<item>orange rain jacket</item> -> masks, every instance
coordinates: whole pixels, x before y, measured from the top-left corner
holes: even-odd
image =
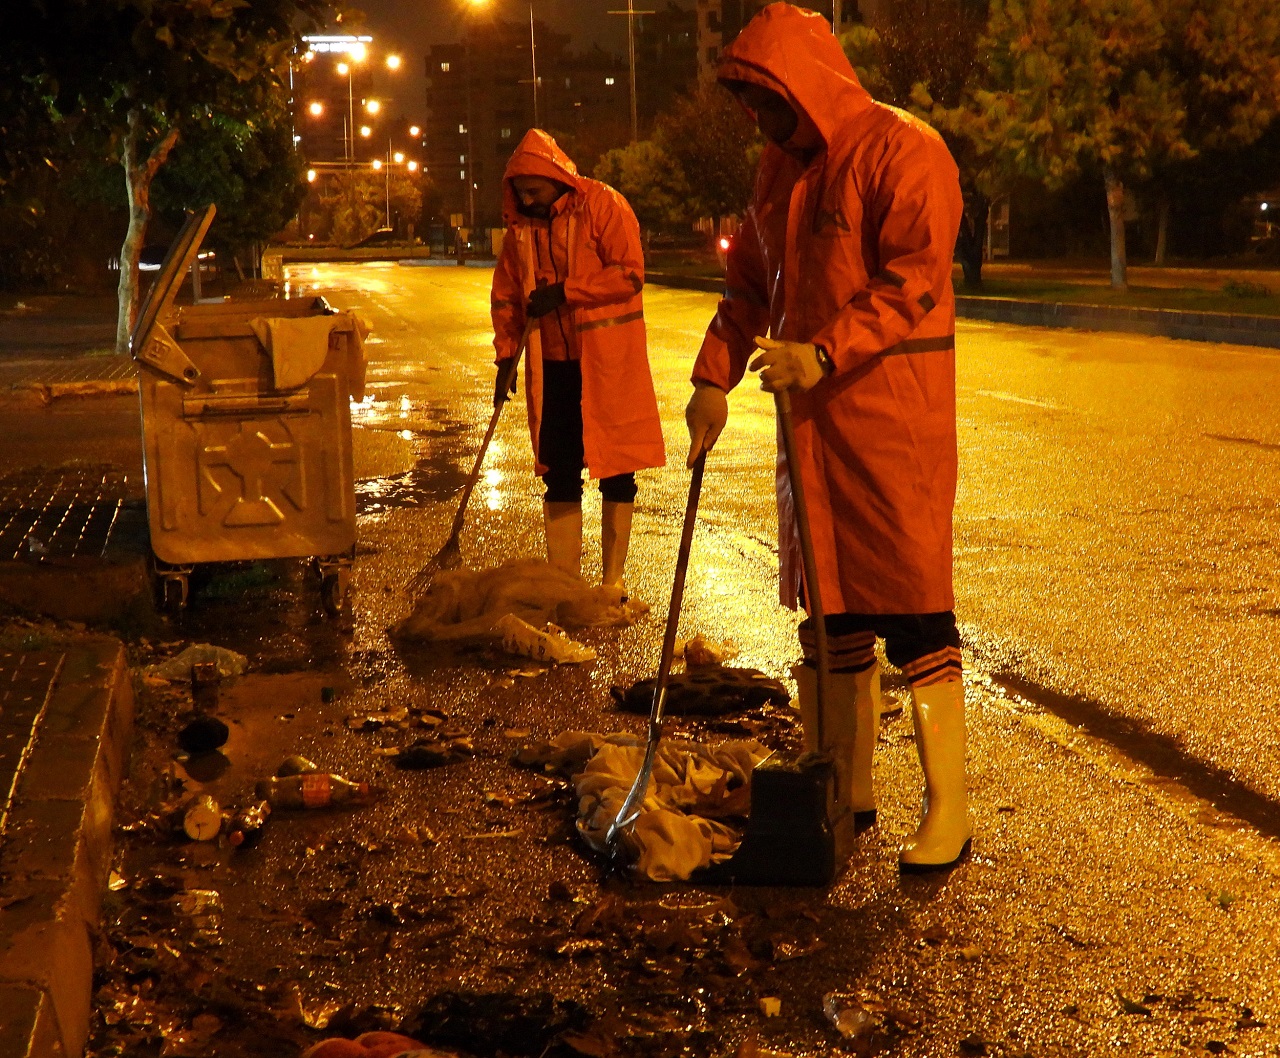
[[[571,190],[553,204],[551,222],[552,260],[569,262],[564,280],[566,303],[559,311],[570,344],[569,355],[581,364],[583,439],[586,465],[592,478],[604,478],[666,464],[658,407],[648,360],[642,302],[643,258],[638,222],[625,199],[611,187],[579,175],[574,165],[547,133],[533,128],[521,141],[504,172],[504,218],[507,228],[493,280],[491,308],[498,362],[516,354],[525,324],[525,308],[536,279],[533,225],[543,223],[518,213],[511,179],[518,176],[546,177],[567,185]],[[537,459],[542,407],[542,328],[534,326],[530,336],[525,371],[528,416],[538,474],[548,469]]]
[[[825,612],[928,613],[952,610],[952,519],[957,473],[952,256],[963,207],[956,166],[939,135],[914,117],[870,99],[821,15],[776,2],[751,21],[722,57],[718,79],[753,82],[779,93],[814,124],[824,145],[806,166],[771,142],[762,157],[752,204],[728,255],[726,292],[701,348],[692,376],[729,390],[742,379],[756,335],[816,344],[828,351],[836,369],[807,393],[792,392],[793,417]],[[799,595],[802,567],[788,471],[779,438],[777,476],[782,602],[794,609]]]

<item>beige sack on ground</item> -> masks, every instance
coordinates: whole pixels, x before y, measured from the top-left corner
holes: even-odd
[[[624,601],[620,586],[591,586],[579,577],[539,559],[519,559],[484,571],[458,570],[438,574],[427,592],[418,600],[412,613],[392,629],[392,635],[401,639],[440,640],[498,636],[497,621],[510,613],[536,628],[551,624],[571,628],[632,625],[649,610],[648,605],[633,598]]]
[[[621,852],[636,873],[655,881],[685,880],[696,870],[727,859],[741,842],[741,831],[721,820],[746,817],[750,804],[750,777],[753,767],[770,753],[755,741],[733,740],[713,747],[684,742],[660,743],[639,818],[620,840]],[[622,806],[644,758],[645,741],[631,734],[617,733],[606,736],[581,731],[564,733],[545,747],[539,759],[549,768],[572,777],[579,800],[576,826],[584,841],[597,852],[607,852],[606,835]]]

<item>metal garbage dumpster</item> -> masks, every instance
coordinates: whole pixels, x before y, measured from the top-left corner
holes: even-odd
[[[350,397],[363,395],[365,324],[351,313],[337,313],[320,297],[249,300],[176,305],[177,294],[214,216],[213,205],[188,217],[142,305],[130,347],[138,366],[147,508],[154,568],[161,604],[171,610],[187,605],[189,576],[197,564],[310,557],[326,612],[337,614],[346,600],[356,540]]]

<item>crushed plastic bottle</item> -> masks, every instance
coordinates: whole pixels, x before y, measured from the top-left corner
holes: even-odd
[[[371,799],[371,788],[367,782],[353,782],[338,775],[316,772],[268,779],[258,783],[256,789],[257,799],[268,801],[273,808],[290,808],[311,809],[351,803],[358,804],[364,803]]]
[[[231,823],[227,836],[228,843],[234,848],[249,847],[256,845],[263,835],[266,821],[270,817],[272,809],[269,801],[263,800],[258,803],[242,810],[235,815]]]

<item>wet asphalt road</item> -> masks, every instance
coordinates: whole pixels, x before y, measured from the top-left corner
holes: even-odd
[[[301,581],[216,581],[174,628],[174,638],[215,640],[250,654],[255,672],[228,688],[221,707],[232,728],[227,771],[206,778],[226,803],[291,751],[385,785],[388,796],[367,810],[274,820],[262,849],[241,860],[205,846],[131,850],[122,861],[120,937],[138,930],[149,878],[158,872],[221,893],[224,913],[213,975],[266,990],[279,1016],[316,1024],[344,1003],[409,1012],[444,988],[551,993],[618,1016],[607,1031],[643,1035],[645,1054],[731,1054],[746,1040],[796,1055],[828,1054],[841,1041],[821,1015],[826,992],[855,996],[879,1034],[844,1047],[926,1055],[1274,1053],[1280,1044],[1280,859],[1272,806],[1280,799],[1276,682],[1265,666],[1280,638],[1274,555],[1280,434],[1268,406],[1280,366],[1274,354],[1181,343],[961,323],[959,342],[961,490],[957,514],[958,611],[967,645],[975,854],[949,877],[900,879],[896,842],[915,825],[919,779],[908,718],[888,722],[877,754],[880,826],[862,836],[851,868],[830,892],[667,889],[607,882],[563,831],[571,806],[539,803],[541,780],[506,763],[513,745],[571,728],[641,729],[609,705],[608,686],[653,675],[686,491],[682,415],[689,364],[716,298],[654,287],[645,291],[651,355],[670,455],[668,469],[641,475],[629,584],[656,612],[634,628],[583,634],[601,654],[597,663],[520,678],[500,659],[393,645],[385,632],[410,606],[399,586],[446,538],[455,496],[491,410],[487,270],[368,265],[295,267],[291,282],[368,315],[374,328],[367,400],[355,412],[360,548],[351,617],[338,625],[320,618]],[[795,655],[794,616],[777,606],[772,485],[773,406],[767,396],[746,385],[731,397],[731,421],[708,467],[681,631],[737,643],[740,663],[783,677]],[[539,496],[519,403],[501,422],[462,542],[465,563],[478,567],[541,551]],[[403,735],[346,731],[344,717],[403,706],[441,709],[476,738],[475,761],[425,772],[394,772],[375,751]],[[165,721],[153,719],[128,796],[140,811],[167,756]],[[598,570],[598,494],[587,493],[587,573]],[[217,1034],[197,1053],[287,1053],[258,1022],[262,1051],[219,1049]],[[782,1016],[763,1018],[758,1000],[780,997]]]

